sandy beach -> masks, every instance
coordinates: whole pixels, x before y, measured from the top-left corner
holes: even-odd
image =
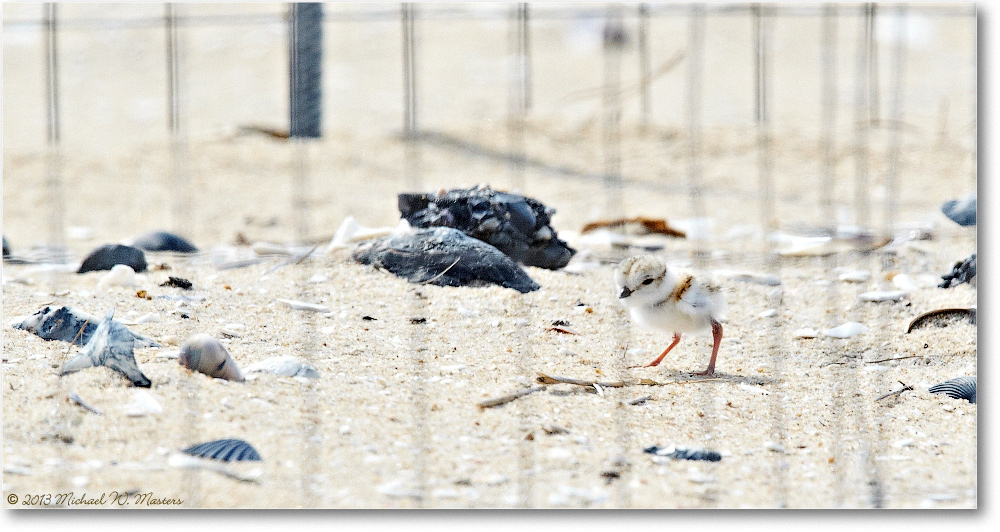
[[[976,187],[974,17],[912,13],[901,130],[876,124],[865,129],[865,151],[856,150],[853,72],[859,16],[841,14],[832,174],[826,174],[821,136],[820,16],[798,15],[775,18],[770,179],[759,178],[758,132],[753,121],[750,17],[716,13],[707,15],[698,201],[690,194],[692,159],[684,103],[686,59],[651,83],[655,109],[645,123],[632,92],[622,100],[620,182],[601,179],[609,166],[600,45],[588,44],[597,22],[538,13],[532,25],[534,104],[526,118],[523,143],[529,163],[520,171],[500,156],[517,146],[508,120],[507,19],[488,15],[504,6],[464,8],[465,17],[421,18],[421,128],[441,134],[415,143],[416,167],[401,136],[399,18],[343,22],[336,16],[366,11],[364,4],[327,7],[324,137],[304,147],[265,135],[237,134],[241,125],[287,126],[287,54],[281,4],[189,6],[189,16],[237,12],[279,17],[276,23],[184,28],[186,186],[179,189],[163,109],[162,26],[96,30],[73,20],[161,16],[163,6],[65,6],[60,189],[48,188],[40,30],[9,24],[38,18],[40,5],[4,5],[3,232],[16,256],[33,257],[49,241],[56,207],[58,236],[77,263],[93,248],[153,230],[179,230],[202,250],[196,255],[149,253],[138,286],[98,288],[103,272],[76,274],[33,263],[3,265],[3,489],[7,508],[29,506],[6,495],[129,493],[132,507],[239,508],[977,508],[977,405],[927,391],[938,382],[977,373],[977,325],[956,319],[905,332],[912,319],[933,309],[976,307],[976,287],[937,288],[941,276],[977,249],[976,227],[960,227],[940,213],[942,202],[968,196]],[[399,220],[396,194],[478,185],[518,191],[555,209],[552,225],[578,252],[568,271],[524,267],[542,289],[525,294],[499,287],[443,287],[415,284],[353,261],[347,249],[307,257],[254,253],[252,243],[323,249],[347,215],[368,227],[394,227]],[[646,249],[717,279],[729,304],[715,377],[690,377],[708,362],[711,338],[688,334],[659,368],[625,368],[655,358],[671,337],[633,325],[616,298],[611,274],[614,262]],[[128,328],[165,345],[135,350],[160,413],[128,415],[139,391],[110,369],[96,368],[60,377],[57,370],[80,349],[9,327],[12,319],[63,304],[100,317],[114,307],[116,319],[158,318]],[[187,371],[168,355],[196,332],[220,338],[241,368],[273,356],[294,355],[320,372],[317,380],[262,374],[238,384]],[[765,225],[799,236],[835,222],[852,226],[867,207],[869,229],[920,227],[925,236],[869,250],[800,257],[775,255],[787,244],[765,238]],[[241,438],[257,448],[264,461],[232,466],[256,479],[245,483],[214,471],[174,468],[169,456],[184,447],[220,438]],[[627,248],[579,233],[585,223],[614,216],[660,217],[703,238],[640,237]],[[661,65],[686,46],[687,17],[651,18],[652,64]],[[672,460],[642,452],[654,444],[720,452],[719,462]],[[882,116],[891,108],[893,40],[880,40]],[[869,329],[851,338],[797,338],[804,327],[821,331],[852,321]],[[305,153],[308,179],[305,208],[295,208],[296,159]],[[622,87],[638,79],[635,41],[622,51]],[[912,285],[900,301],[859,301],[860,293],[898,289],[907,277]],[[534,386],[543,388],[500,406],[482,409],[477,404]],[[539,384],[538,374],[625,385]],[[326,311],[294,310],[280,299],[322,304]],[[170,275],[192,281],[192,290],[161,286]],[[780,284],[740,280],[739,273],[776,276]],[[844,269],[868,271],[864,282],[841,280]],[[95,414],[68,400],[74,392],[103,413]],[[219,268],[243,257],[263,259],[245,267]],[[858,179],[858,153],[864,153],[867,182]],[[773,187],[772,210],[761,191],[767,182]],[[187,204],[188,215],[177,220],[174,206]],[[561,319],[570,333],[552,329]]]

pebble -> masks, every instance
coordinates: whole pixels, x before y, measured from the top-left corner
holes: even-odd
[[[238,367],[229,353],[219,340],[207,334],[200,333],[190,336],[181,347],[178,359],[178,363],[190,370],[200,372],[214,378],[243,382],[244,378]]]
[[[296,300],[282,299],[278,298],[276,301],[296,310],[303,310],[326,313],[330,312],[329,308],[325,306]]]

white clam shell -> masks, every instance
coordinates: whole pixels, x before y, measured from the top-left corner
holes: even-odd
[[[144,390],[138,390],[133,394],[132,401],[123,408],[124,412],[127,416],[134,417],[140,417],[148,415],[153,415],[161,413],[164,410],[157,400],[148,392]]]
[[[820,334],[815,329],[809,328],[802,328],[798,329],[792,333],[793,338],[808,339],[815,338]]]
[[[899,290],[897,291],[876,291],[866,292],[859,295],[858,299],[862,301],[871,302],[898,301],[907,297],[909,292],[904,290]]]
[[[130,266],[122,264],[117,264],[112,267],[110,271],[101,278],[98,283],[99,290],[105,290],[113,286],[126,286],[130,287],[138,285],[136,272]]]
[[[858,322],[848,322],[839,326],[823,331],[824,336],[838,338],[849,338],[868,331],[868,327]]]
[[[285,355],[266,359],[262,361],[252,364],[246,368],[246,373],[271,373],[279,376],[294,377],[319,378],[319,372],[310,366],[305,365],[294,356],[290,355]]]
[[[870,279],[871,275],[869,270],[843,268],[838,268],[834,271],[838,273],[838,280],[848,282],[854,282],[859,283],[866,282]]]
[[[207,334],[200,333],[192,336],[182,345],[178,359],[179,363],[191,370],[198,371],[215,378],[219,378],[243,383],[244,378],[238,367],[224,346],[215,338]]]

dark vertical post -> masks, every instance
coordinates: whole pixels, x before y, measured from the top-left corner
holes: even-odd
[[[167,114],[171,145],[171,193],[172,199],[171,212],[173,229],[182,235],[187,234],[191,223],[187,142],[185,130],[181,115],[182,99],[180,68],[180,51],[177,18],[177,5],[168,2],[165,6],[164,22],[166,31],[167,102]]]
[[[322,21],[323,15],[321,3],[293,3],[292,7],[291,20],[290,57],[290,138],[321,138],[322,98],[322,42],[323,36]]]
[[[522,82],[524,109],[527,110],[531,108],[532,102],[531,61],[530,35],[529,28],[529,3],[520,3],[518,11],[518,19],[519,57]]]
[[[57,28],[57,5],[49,2],[45,7],[45,52],[46,64],[45,69],[47,136],[46,175],[46,187],[49,204],[49,240],[55,260],[60,261],[65,260],[64,240],[64,202],[61,175],[59,88],[59,75]],[[51,276],[53,293],[56,288],[55,283],[59,276]]]
[[[622,195],[621,116],[621,61],[623,44],[616,34],[622,30],[623,14],[621,4],[610,4],[606,12],[603,44],[604,64],[604,78],[602,99],[603,115],[603,131],[604,185],[607,196],[607,215],[610,219],[625,217]]]
[[[644,3],[640,3],[638,7],[638,20],[637,43],[640,74],[640,95],[641,121],[643,128],[649,128],[651,109],[650,96],[651,74],[648,41],[649,9],[648,4]]]

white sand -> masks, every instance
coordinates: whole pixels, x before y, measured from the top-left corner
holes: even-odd
[[[535,507],[736,508],[975,507],[977,503],[977,406],[926,392],[934,382],[976,373],[976,327],[962,323],[904,333],[911,319],[930,309],[976,305],[975,288],[918,288],[902,303],[858,303],[858,293],[893,287],[886,274],[938,277],[977,248],[975,229],[957,227],[937,211],[943,200],[967,196],[975,183],[968,95],[953,87],[966,79],[969,21],[944,19],[935,46],[913,51],[907,122],[918,125],[904,134],[896,221],[934,222],[933,239],[872,254],[842,253],[830,258],[785,258],[776,263],[783,296],[777,300],[772,287],[736,281],[722,282],[729,306],[715,380],[690,379],[682,372],[704,369],[711,347],[707,337],[687,336],[660,368],[624,370],[623,351],[641,348],[627,363],[647,362],[670,338],[632,326],[613,296],[608,265],[580,274],[527,268],[542,289],[524,296],[508,289],[419,286],[354,263],[343,253],[267,272],[284,258],[240,269],[218,270],[206,259],[150,254],[150,262],[171,269],[146,273],[143,287],[153,300],[137,298],[134,288],[97,289],[101,274],[47,274],[31,266],[3,266],[3,477],[5,494],[140,492],[184,501],[184,507]],[[318,382],[265,376],[239,385],[190,373],[160,354],[180,346],[138,350],[136,355],[163,413],[129,418],[123,410],[137,392],[109,370],[94,369],[59,378],[55,370],[78,350],[6,327],[13,316],[29,314],[48,304],[68,305],[99,316],[112,306],[123,319],[158,312],[161,321],[129,327],[159,341],[182,342],[189,335],[242,325],[227,346],[241,368],[272,356],[294,354],[320,370]],[[292,207],[292,149],[285,141],[214,134],[211,119],[233,126],[260,119],[192,110],[188,235],[202,249],[233,243],[240,233],[250,241],[293,242],[303,218]],[[98,245],[171,225],[170,150],[154,137],[86,149],[85,133],[68,118],[63,165],[64,225],[90,227],[92,238],[66,241],[77,259]],[[370,226],[396,224],[396,193],[412,190],[404,170],[404,145],[388,134],[399,117],[394,99],[385,106],[394,123],[370,119],[350,130],[344,117],[330,113],[330,134],[311,150],[307,232],[315,241],[330,237],[347,214]],[[733,102],[708,109],[702,159],[705,213],[713,222],[704,270],[770,271],[762,240],[749,236],[761,223],[754,130],[731,117],[753,107]],[[627,115],[623,135],[624,214],[666,217],[670,222],[694,216],[687,189],[689,161],[680,103],[675,101],[660,124],[643,132]],[[562,106],[558,79],[556,22],[539,22],[537,73],[540,106],[529,119],[525,142],[532,158],[592,174],[602,169],[600,96]],[[46,241],[48,222],[43,153],[38,142],[6,142],[18,126],[37,133],[37,125],[22,114],[8,115],[19,79],[39,82],[5,52],[3,231],[18,253]],[[821,224],[821,159],[812,106],[796,116],[781,103],[774,141],[775,216],[781,228]],[[532,166],[522,190],[557,210],[552,225],[573,244],[582,224],[609,214],[609,193],[599,181],[557,176]],[[167,452],[224,436],[247,439],[264,458],[260,483],[241,483],[216,473],[172,469]],[[425,146],[421,153],[421,189],[516,182],[504,164],[445,148]],[[453,90],[427,98],[426,123],[476,144],[507,150],[504,89],[486,115],[442,111]],[[595,390],[561,383],[497,408],[480,410],[476,403],[530,386],[537,373],[598,380],[648,378],[667,384]],[[854,221],[854,165],[849,106],[838,121],[836,206]],[[871,222],[882,224],[889,132],[871,132]],[[654,461],[641,450],[653,444],[705,448],[723,453],[721,462]],[[849,321],[865,322],[870,332],[848,339],[793,339],[797,328],[824,329]],[[357,31],[397,46],[397,23],[347,24],[337,40]],[[776,96],[819,90],[814,75],[790,83],[787,71]],[[855,284],[837,281],[833,265],[871,270],[870,282]],[[691,260],[694,243],[674,238],[662,252],[673,261]],[[786,36],[815,34],[816,20],[784,18]],[[505,25],[451,22],[455,35],[470,37]],[[297,299],[328,306],[329,315],[293,310],[275,300]],[[331,106],[357,93],[383,102],[356,83],[333,93]],[[205,297],[176,313],[177,302],[156,297],[181,293]],[[193,292],[158,286],[170,275],[190,279]],[[105,413],[99,417],[66,400],[72,390]],[[944,94],[952,94],[942,140],[936,118]],[[816,60],[787,50],[782,57],[814,69]],[[915,388],[897,398],[875,399],[901,387],[900,381]],[[845,90],[850,93],[849,45],[844,44]],[[561,318],[577,336],[546,330]],[[453,66],[488,77],[488,66]],[[200,103],[209,89],[193,87],[191,99]],[[721,48],[748,49],[735,36]],[[222,52],[237,54],[237,42],[223,41]],[[684,87],[680,72],[662,83]],[[647,395],[649,401],[632,407],[621,403]],[[564,87],[593,87],[595,77]],[[585,60],[600,72],[599,54]],[[66,83],[88,79],[75,70]],[[132,80],[157,90],[156,80]],[[736,17],[711,23],[738,26]]]

